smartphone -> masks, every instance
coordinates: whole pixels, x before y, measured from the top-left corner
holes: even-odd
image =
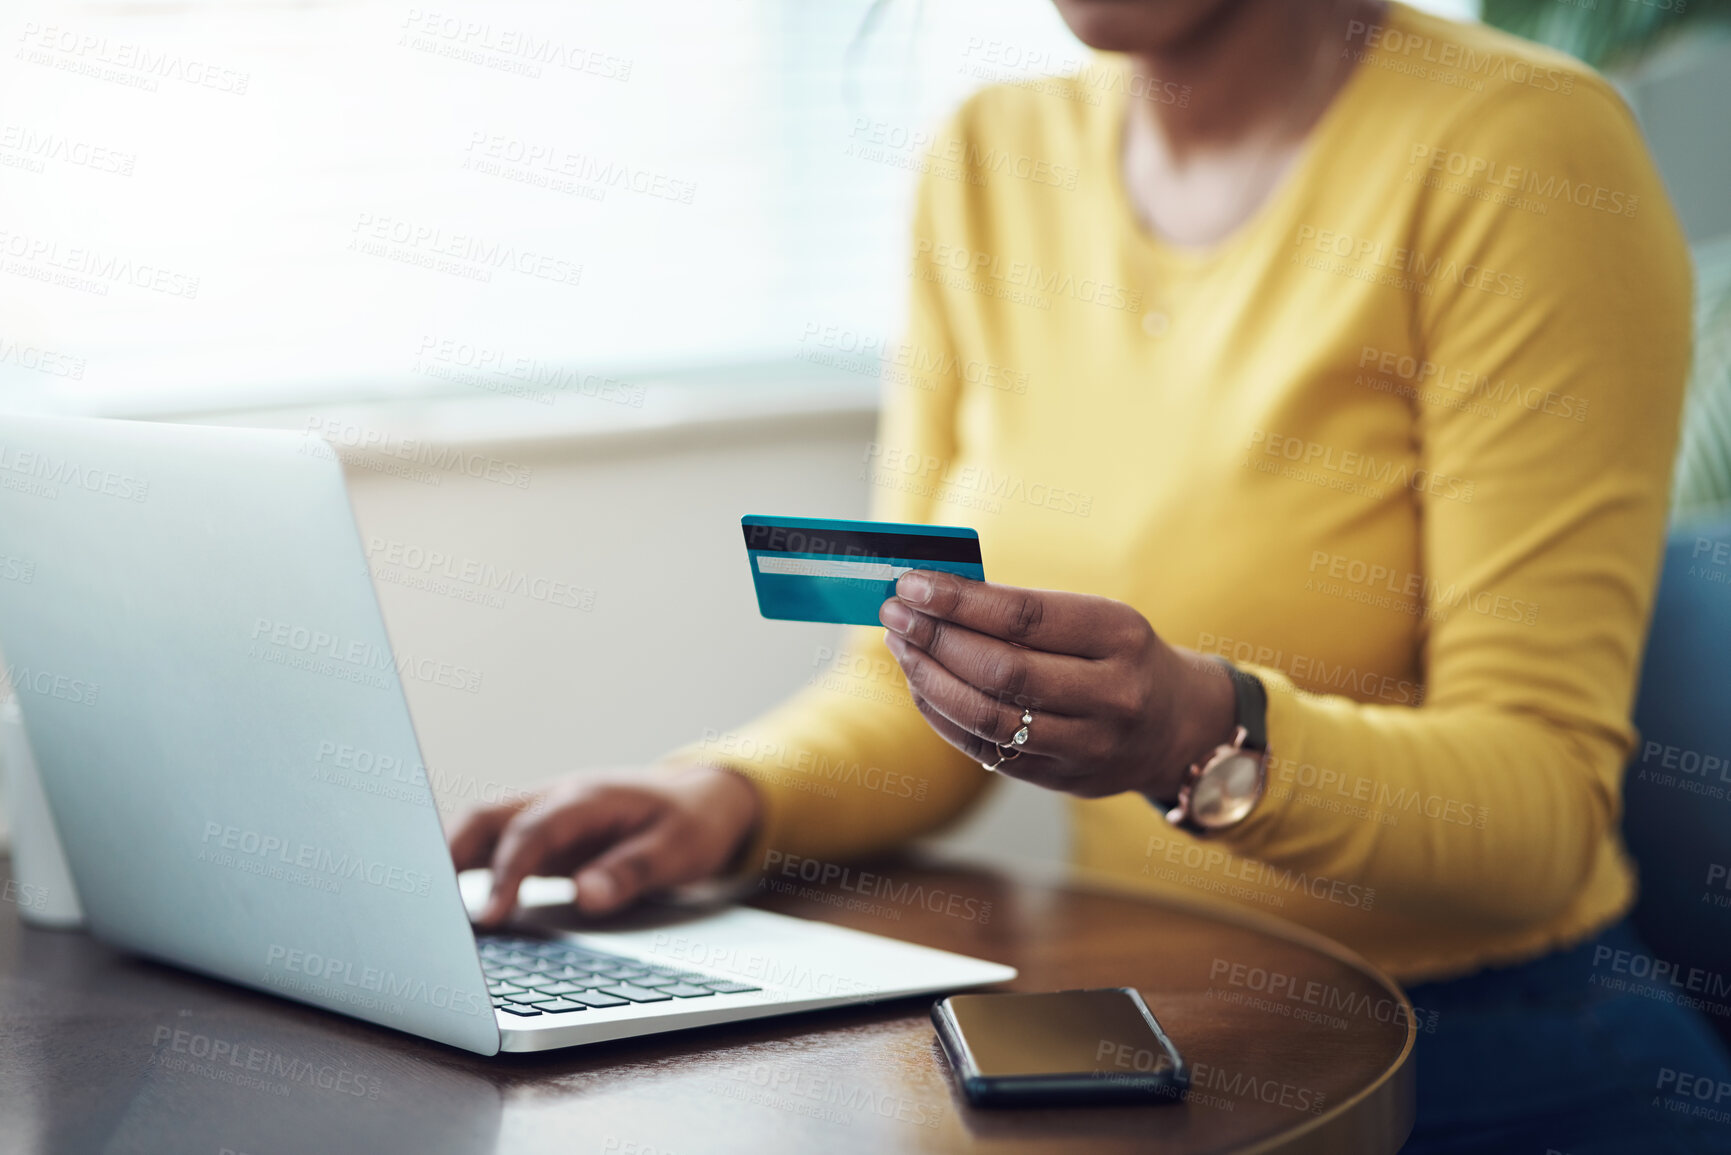
[[[1189,1069],[1137,991],[1126,987],[1043,993],[962,994],[942,999],[931,1010],[937,1035],[969,1101],[976,1106],[1050,1106],[1077,1103],[1170,1102],[1181,1098],[1189,1083]]]

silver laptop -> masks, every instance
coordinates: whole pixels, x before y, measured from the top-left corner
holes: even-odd
[[[329,750],[349,750],[349,762],[420,768],[421,754],[336,458],[323,440],[284,432],[0,415],[0,644],[89,931],[110,944],[209,975],[476,1052],[531,1051],[1005,981],[1013,968],[748,908],[643,912],[606,931],[475,937],[425,774],[397,775],[389,791],[369,789],[363,775],[331,774]]]

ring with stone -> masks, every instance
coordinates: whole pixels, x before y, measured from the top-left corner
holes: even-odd
[[[1025,744],[1029,736],[1029,730],[1032,720],[1031,709],[1025,709],[1021,720],[1023,725],[1012,737],[1008,746],[994,743],[994,747],[999,755],[998,761],[991,763],[981,762],[982,767],[989,772],[995,772],[1006,762],[1011,761],[1020,756],[1021,752],[1020,747]]]

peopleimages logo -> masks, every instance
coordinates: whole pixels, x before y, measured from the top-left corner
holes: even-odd
[[[1592,964],[1595,973],[1589,979],[1589,984],[1611,990],[1624,991],[1659,1002],[1682,1006],[1719,1017],[1731,1017],[1731,976],[1697,967],[1684,967],[1673,961],[1641,953],[1601,946],[1595,948]]]
[[[1065,270],[1049,269],[1030,261],[1007,259],[997,254],[922,238],[916,238],[916,257],[935,268],[1031,291],[1038,294],[1069,298],[1078,302],[1124,311],[1140,311],[1142,293],[1091,277],[1079,277]]]
[[[381,567],[376,577],[436,593],[469,592],[479,595],[512,594],[561,608],[593,610],[596,594],[594,589],[540,575],[532,575],[516,569],[392,539],[373,536],[367,540],[367,557]],[[463,589],[453,591],[452,584]]]
[[[1591,208],[1614,215],[1635,217],[1639,204],[1638,196],[1558,174],[1543,175],[1530,168],[1505,164],[1489,158],[1416,142],[1409,156],[1409,166],[1419,166],[1432,173],[1456,177],[1468,184],[1479,181],[1488,189],[1515,191],[1584,208]],[[1548,207],[1542,202],[1529,202],[1542,213]],[[1520,202],[1525,197],[1517,199],[1517,207],[1528,207]]]
[[[778,874],[783,877],[902,905],[920,907],[929,911],[983,924],[989,922],[993,903],[940,888],[929,888],[920,883],[867,871],[857,871],[852,867],[769,849],[765,854],[763,871],[766,876]]]
[[[18,157],[26,171],[42,172],[49,161],[121,176],[132,176],[137,154],[118,150],[50,131],[42,131],[11,122],[0,129],[0,164],[11,164],[4,154]]]
[[[20,883],[9,879],[0,888],[0,900],[35,910],[45,909],[48,901],[48,891],[40,886]]]
[[[190,1072],[286,1097],[290,1083],[376,1101],[380,1096],[382,1085],[378,1078],[335,1063],[316,1063],[271,1048],[159,1024],[153,1035],[154,1065]]]
[[[1387,781],[1318,766],[1311,762],[1271,755],[1266,760],[1274,782],[1290,788],[1295,786],[1306,792],[1305,798],[1323,808],[1396,825],[1400,813],[1413,813],[1455,825],[1484,829],[1488,823],[1488,808],[1406,786],[1394,788]]]
[[[806,749],[789,749],[785,743],[758,740],[751,736],[707,728],[699,744],[702,748],[719,750],[722,755],[745,759],[762,765],[769,763],[780,769],[792,771],[831,783],[851,785],[897,797],[924,800],[927,780],[857,762],[833,761],[826,755]]]
[[[402,1008],[383,1001],[413,1002],[470,1015],[480,1015],[490,1007],[482,992],[464,990],[445,984],[430,984],[426,979],[400,975],[373,966],[357,968],[353,963],[317,952],[272,944],[267,951],[265,979],[267,986],[320,996],[367,1008],[402,1013]]]
[[[1731,1103],[1731,1080],[1720,1079],[1710,1075],[1702,1075],[1667,1067],[1660,1067],[1654,1090],[1666,1093],[1665,1099],[1655,1095],[1652,1105],[1674,1113],[1685,1114],[1719,1123],[1731,1123],[1731,1105],[1723,1106]]]
[[[1731,753],[1714,753],[1700,751],[1648,739],[1644,744],[1634,780],[1638,782],[1650,782],[1718,800],[1731,796]]]
[[[872,988],[867,981],[829,971],[814,970],[804,962],[784,960],[726,942],[714,942],[666,932],[656,932],[649,952],[656,956],[676,959],[696,969],[718,972],[729,977],[780,988],[785,991],[798,991],[826,997],[868,993]]]
[[[1260,1102],[1310,1114],[1322,1114],[1326,1101],[1325,1093],[1195,1062],[1191,1064],[1189,1085],[1184,1090],[1173,1087],[1169,1093],[1188,1102],[1232,1110],[1237,1100],[1253,1099]],[[1167,1072],[1171,1067],[1170,1058],[1165,1053],[1103,1038],[1097,1045],[1094,1076],[1108,1082],[1127,1077],[1114,1073],[1108,1066],[1142,1075]],[[1205,1095],[1204,1091],[1221,1091],[1227,1098]]]
[[[954,353],[905,342],[899,342],[838,325],[807,322],[795,358],[847,371],[886,377],[897,384],[908,384],[931,392],[945,379],[1020,395],[1028,392],[1029,374],[977,359],[960,360]]]
[[[1386,487],[1410,489],[1417,493],[1470,503],[1474,494],[1474,482],[1392,458],[1378,458],[1374,454],[1337,447],[1305,438],[1252,428],[1246,447],[1254,459],[1257,454],[1305,467],[1312,467],[1345,480],[1347,484],[1332,484],[1328,486],[1380,498]]]
[[[378,796],[392,798],[420,806],[463,803],[492,806],[508,803],[535,814],[547,807],[546,797],[537,791],[465,775],[444,773],[416,761],[412,763],[401,757],[327,740],[319,743],[311,767],[313,780]]]
[[[247,656],[382,689],[389,685],[380,672],[394,669],[398,675],[470,693],[479,693],[483,672],[459,665],[404,653],[394,655],[387,646],[287,622],[258,618],[251,629]]]
[[[445,227],[362,211],[357,216],[348,245],[350,250],[491,283],[493,271],[512,272],[549,283],[574,287],[581,284],[584,265],[561,257]]]
[[[1479,91],[1488,78],[1567,95],[1574,90],[1574,77],[1570,72],[1533,63],[1501,53],[1484,51],[1460,42],[1436,39],[1420,33],[1354,19],[1347,22],[1345,37],[1348,42],[1364,37],[1365,52],[1346,51],[1356,59],[1368,57],[1371,62],[1384,68]],[[1465,79],[1473,82],[1470,86],[1459,83]]]
[[[309,843],[292,844],[282,837],[208,820],[205,825],[202,842],[206,848],[228,852],[326,876],[333,880],[359,881],[385,889],[421,896],[429,894],[431,874],[410,870],[346,851],[340,853]]]
[[[1313,549],[1305,589],[1341,596],[1346,587],[1370,595],[1392,595],[1394,600],[1383,599],[1389,608],[1425,613],[1435,620],[1441,620],[1447,612],[1464,605],[1472,612],[1499,620],[1531,626],[1536,624],[1540,608],[1534,602],[1486,590],[1478,590],[1451,582],[1444,586],[1424,572],[1401,571],[1398,567]],[[1351,595],[1348,599],[1378,605],[1379,601]]]
[[[545,360],[482,343],[423,334],[416,352],[415,369],[423,374],[489,392],[516,397],[551,406],[562,396],[581,397],[608,404],[643,408],[648,387],[562,363]],[[493,476],[499,469],[489,470],[487,478],[526,487],[530,470],[501,462],[506,479]],[[508,480],[514,470],[522,473],[521,483]]]
[[[960,464],[929,454],[871,442],[862,457],[865,479],[877,485],[935,498],[941,502],[1001,511],[1003,501],[1016,502],[1035,508],[1085,517],[1091,514],[1093,495],[1044,480],[1032,480],[1019,474],[998,472],[987,466],[971,463]]]
[[[100,685],[76,677],[47,670],[12,665],[4,670],[4,682],[0,684],[10,685],[16,693],[28,692],[78,705],[95,707]]]
[[[688,205],[693,202],[696,182],[590,154],[571,151],[559,145],[541,141],[526,141],[509,135],[477,130],[471,132],[462,168],[561,191],[597,193],[592,199],[602,199],[609,188]]]
[[[1373,997],[1364,991],[1351,991],[1312,979],[1217,957],[1212,960],[1209,973],[1209,995],[1215,994],[1217,982],[1223,980],[1225,986],[1262,995],[1276,1003],[1298,1004],[1331,1015],[1344,1015],[1404,1026],[1410,1024],[1427,1033],[1435,1033],[1438,1013],[1421,1011],[1400,1000],[1386,996]]]
[[[634,60],[562,41],[522,28],[494,25],[454,15],[410,7],[399,26],[404,32],[398,44],[415,50],[538,78],[543,66],[625,83],[630,79]]]
[[[1504,378],[1495,379],[1471,369],[1448,366],[1396,350],[1387,350],[1366,344],[1361,350],[1357,367],[1400,379],[1421,390],[1428,386],[1467,398],[1517,404],[1525,409],[1579,422],[1586,419],[1590,399],[1522,385]]]
[[[1359,267],[1395,274],[1413,274],[1411,279],[1396,277],[1386,283],[1431,294],[1435,282],[1446,281],[1514,300],[1523,299],[1525,287],[1525,278],[1473,263],[1466,263],[1379,240],[1306,224],[1299,226],[1293,244],[1299,248],[1309,247],[1324,257],[1334,257],[1348,262],[1347,269]]]
[[[56,281],[56,271],[61,279],[58,283],[106,296],[110,286],[122,284],[187,300],[197,299],[201,278],[189,273],[131,259],[118,253],[81,244],[64,244],[58,239],[0,230],[0,253],[25,263],[21,266],[8,266],[7,271],[42,281]]]
[[[36,484],[30,491],[39,496],[56,497],[61,486],[129,501],[142,502],[148,499],[148,482],[131,476],[106,469],[87,466],[66,458],[58,458],[51,454],[15,449],[0,442],[0,486],[23,490],[25,484],[13,484],[14,479],[5,475],[19,475]]]
[[[1241,898],[1274,898],[1276,905],[1284,905],[1284,896],[1299,893],[1347,907],[1366,910],[1373,910],[1376,893],[1374,888],[1278,867],[1252,859],[1233,856],[1219,846],[1204,846],[1185,838],[1153,835],[1148,838],[1144,854],[1150,861],[1159,855],[1166,863],[1192,873],[1189,878],[1174,870],[1151,871],[1151,863],[1144,863],[1141,873],[1173,881],[1179,881]],[[1194,877],[1196,873],[1215,874],[1247,885],[1222,890]]]
[[[12,364],[24,369],[53,376],[82,380],[87,364],[86,359],[32,345],[21,344],[18,340],[0,336],[0,364]]]
[[[231,95],[245,96],[251,74],[193,58],[177,48],[159,50],[143,43],[116,40],[76,28],[26,21],[18,37],[21,49],[17,58],[69,72],[107,80],[123,79],[128,86],[155,93],[159,80],[170,80]]]

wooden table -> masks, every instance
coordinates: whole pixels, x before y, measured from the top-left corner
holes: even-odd
[[[1126,985],[1139,989],[1197,1073],[1188,1102],[1158,1106],[987,1111],[969,1108],[954,1085],[920,999],[692,1031],[533,1056],[479,1057],[115,953],[76,933],[25,929],[10,903],[0,910],[0,1149],[7,1152],[408,1153],[423,1155],[536,1152],[671,1155],[944,1151],[1018,1152],[1395,1151],[1411,1129],[1414,1100],[1412,1007],[1391,981],[1324,939],[1258,919],[1233,920],[1120,892],[1019,881],[982,871],[900,861],[881,868],[946,898],[930,910],[916,897],[845,910],[843,896],[758,893],[759,905],[1014,964],[1022,991]]]

